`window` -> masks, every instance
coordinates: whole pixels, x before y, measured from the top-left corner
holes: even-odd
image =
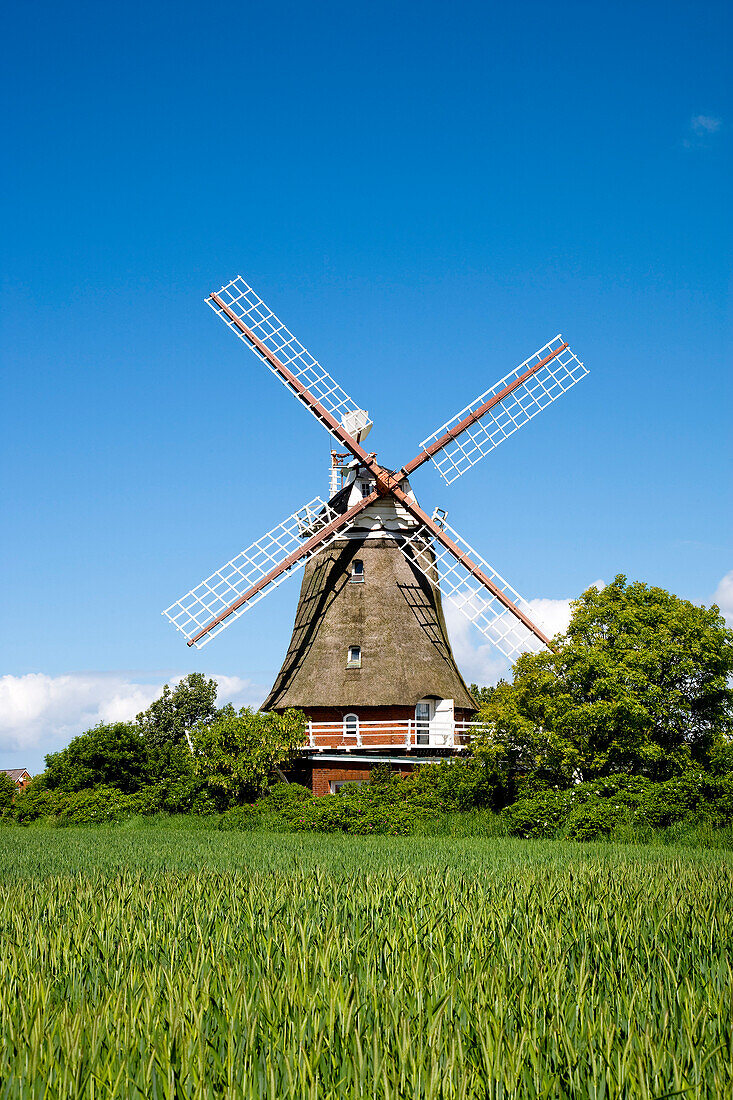
[[[415,708],[416,744],[430,744],[430,724],[433,710],[431,700],[425,699],[417,703]]]
[[[352,563],[351,575],[350,579],[352,583],[364,583],[365,575],[363,560],[355,559]]]
[[[372,486],[370,482],[360,482],[360,486],[362,497],[365,498],[371,494],[372,490]]]
[[[359,729],[359,722],[358,715],[354,713],[349,713],[344,716],[343,723],[343,732],[344,738],[353,738],[358,739]]]
[[[368,781],[364,780],[343,780],[339,781],[330,781],[330,789],[332,794],[337,793],[341,788],[351,786],[363,785]]]
[[[354,645],[348,648],[347,663],[347,668],[361,668],[361,647]]]

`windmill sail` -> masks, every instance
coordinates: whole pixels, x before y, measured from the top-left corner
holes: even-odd
[[[402,551],[419,571],[491,642],[510,660],[527,651],[538,652],[544,647],[540,638],[527,627],[512,609],[512,605],[527,619],[531,614],[531,605],[517,593],[515,589],[443,520],[440,527],[466,558],[470,558],[488,580],[506,599],[509,606],[472,574],[455,554],[435,539],[432,532],[424,525],[417,528],[400,543]]]
[[[211,575],[162,613],[188,638],[188,644],[200,648],[248,610],[271,590],[302,567],[316,551],[329,544],[337,534],[326,529],[337,523],[338,530],[349,519],[348,514],[339,516],[321,497],[316,497]],[[273,580],[266,580],[273,573]]]
[[[344,422],[356,426],[364,439],[371,424],[367,415],[293,335],[247,283],[240,276],[207,298],[206,302],[237,336],[244,341],[285,386],[331,431],[333,427],[319,413],[312,401],[304,400],[303,389],[341,426]]]
[[[421,443],[422,454],[404,468],[409,472],[426,459],[431,457],[447,484],[453,481],[589,373],[559,335],[453,417]]]

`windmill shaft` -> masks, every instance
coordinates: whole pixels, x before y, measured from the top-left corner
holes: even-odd
[[[398,487],[393,487],[391,491],[396,498],[417,520],[429,530],[433,537],[445,547],[467,571],[487,589],[504,606],[524,624],[544,645],[549,646],[549,640],[529,618],[494,583],[427,514]]]
[[[533,375],[569,346],[565,342],[541,361],[530,368],[518,378],[466,417],[408,463],[400,471],[401,479],[408,476],[459,435],[488,412],[492,408],[496,406]]]
[[[290,555],[275,568],[212,620],[187,642],[188,647],[196,644],[202,638],[303,557],[309,553],[336,531],[350,523],[353,518],[379,498],[379,494],[375,492],[364,498],[342,515],[323,528],[306,542],[295,552]]]

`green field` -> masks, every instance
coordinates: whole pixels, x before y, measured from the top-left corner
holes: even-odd
[[[117,827],[0,829],[2,995],[0,1033],[0,1097],[415,1097],[733,1097],[733,985],[730,962],[733,931],[733,852],[473,838],[400,838],[219,832],[205,824],[139,822]]]

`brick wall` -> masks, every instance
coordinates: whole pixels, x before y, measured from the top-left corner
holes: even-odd
[[[376,766],[373,762],[358,764],[352,761],[347,768],[339,763],[328,764],[324,763],[313,767],[312,776],[312,788],[314,795],[321,796],[330,793],[330,782],[357,781],[368,782],[371,770]],[[412,770],[412,765],[393,765],[395,771],[404,776],[409,775]]]

